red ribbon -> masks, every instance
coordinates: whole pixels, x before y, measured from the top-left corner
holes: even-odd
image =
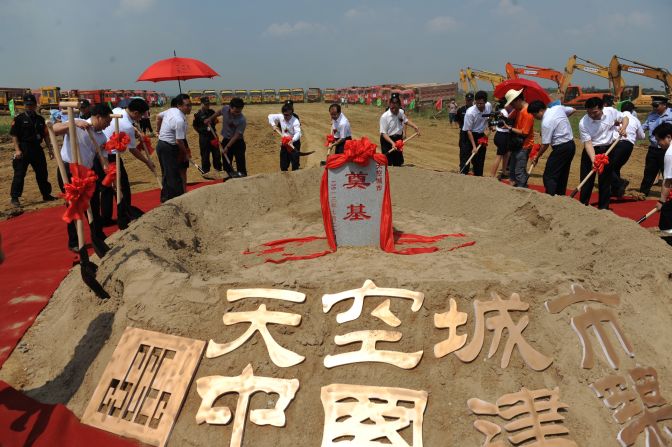
[[[90,200],[95,191],[97,177],[92,170],[78,164],[70,163],[71,179],[70,183],[64,185],[65,192],[62,196],[69,202],[67,209],[62,218],[65,222],[69,223],[75,220],[81,220],[85,219]]]
[[[480,145],[487,146],[488,142],[488,138],[487,136],[483,136],[477,140],[478,145]]]
[[[210,142],[213,147],[218,148],[219,148],[219,140],[217,138],[213,138]]]
[[[403,140],[397,140],[394,145],[397,151],[398,150],[399,152],[403,152],[403,150],[405,143]]]
[[[106,169],[105,172],[105,176],[101,183],[102,183],[103,186],[109,187],[116,179],[116,175],[117,171],[116,167],[116,163],[110,163]]]
[[[281,142],[281,147],[290,152],[294,151],[290,145],[293,139],[293,137],[291,136],[283,136]]]
[[[604,170],[605,166],[609,164],[609,159],[608,155],[604,154],[596,154],[594,159],[594,163],[593,168],[598,174],[602,174]]]
[[[333,134],[329,134],[327,135],[326,136],[326,141],[324,145],[326,147],[327,147],[334,143],[336,140]]]
[[[540,150],[541,146],[540,144],[533,144],[533,145],[530,152],[529,158],[534,159],[538,154]]]
[[[146,135],[143,135],[142,137],[144,146],[150,156],[151,155],[154,153],[154,149],[152,146],[150,137]]]
[[[349,140],[345,142],[343,156],[345,160],[339,166],[347,162],[353,162],[362,165],[367,165],[371,158],[378,160],[376,157],[376,151],[377,145],[373,144],[367,137],[363,137],[359,140]]]
[[[121,152],[125,151],[130,143],[130,137],[124,132],[117,133],[115,132],[108,140],[105,144],[105,149],[109,152],[115,151]]]

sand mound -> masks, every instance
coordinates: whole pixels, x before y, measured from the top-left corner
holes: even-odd
[[[581,311],[579,305],[557,315],[548,314],[542,303],[569,292],[571,283],[579,283],[589,290],[619,294],[618,319],[635,349],[636,359],[629,359],[615,338],[611,338],[621,359],[621,372],[638,364],[657,368],[663,396],[672,397],[671,277],[669,246],[630,221],[563,199],[511,188],[487,180],[411,168],[390,169],[395,228],[425,235],[465,232],[477,245],[455,251],[413,256],[390,255],[373,248],[343,248],[327,257],[278,265],[260,263],[260,258],[241,254],[246,249],[274,239],[323,234],[318,194],[321,171],[316,169],[253,177],[202,188],[157,208],[111,239],[112,250],[102,262],[97,276],[113,298],[100,303],[83,287],[77,271],[70,273],[0,373],[0,377],[47,402],[64,402],[80,417],[124,329],[129,326],[223,343],[236,339],[248,325],[223,326],[222,315],[230,310],[255,310],[262,301],[226,303],[225,293],[228,288],[261,287],[294,289],[308,295],[305,304],[268,302],[269,309],[303,315],[300,327],[271,326],[271,332],[280,344],[307,357],[302,365],[280,369],[271,362],[259,335],[233,353],[214,359],[203,359],[195,378],[213,375],[238,376],[249,362],[258,376],[300,379],[300,390],[287,412],[287,426],[283,429],[247,424],[244,446],[320,446],[324,420],[320,395],[321,386],[337,383],[398,387],[429,391],[429,400],[424,422],[424,446],[482,444],[482,437],[471,425],[477,418],[467,411],[466,401],[474,396],[492,402],[504,394],[529,389],[560,387],[561,400],[571,406],[565,420],[573,439],[581,446],[615,445],[619,428],[608,411],[587,385],[613,372],[593,338],[597,362],[592,370],[581,369],[581,347],[569,319]],[[425,292],[423,309],[414,314],[406,301],[392,299],[392,309],[402,322],[403,339],[397,344],[380,344],[379,348],[410,352],[425,350],[419,366],[409,371],[385,364],[360,364],[327,369],[322,364],[325,355],[351,350],[334,344],[333,336],[361,329],[391,329],[369,315],[384,298],[367,300],[361,319],[340,327],[335,316],[350,306],[340,302],[327,315],[322,312],[321,295],[360,287],[369,278],[381,287],[396,287]],[[474,337],[473,299],[488,300],[494,291],[504,299],[516,292],[529,306],[530,323],[523,336],[537,350],[555,360],[543,373],[527,368],[515,349],[508,368],[500,369],[501,353],[508,335],[505,331],[498,354],[486,359],[493,333],[487,332],[483,351],[473,363],[463,363],[453,354],[436,360],[432,347],[449,336],[446,330],[434,329],[433,314],[448,311],[450,297],[470,319],[458,332]],[[195,416],[201,401],[193,383],[169,443],[174,446],[228,445],[232,426],[195,425]],[[263,394],[252,400],[252,408],[262,408],[267,398]],[[236,403],[230,396],[218,402]],[[524,314],[514,313],[515,322]]]

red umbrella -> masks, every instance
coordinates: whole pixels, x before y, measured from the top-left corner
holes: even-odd
[[[531,103],[532,101],[539,100],[546,104],[553,102],[551,98],[545,90],[537,83],[531,80],[519,78],[515,79],[511,79],[504,81],[496,86],[494,92],[494,96],[497,98],[504,98],[505,94],[511,89],[517,90],[524,89],[523,92],[524,98],[527,103]]]
[[[179,81],[198,78],[212,78],[220,75],[209,66],[198,60],[190,58],[173,57],[159,61],[151,65],[141,74],[137,81],[146,81],[157,82],[173,80],[177,80],[179,85]]]

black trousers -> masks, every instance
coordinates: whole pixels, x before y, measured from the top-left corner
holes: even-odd
[[[205,173],[209,172],[211,167],[210,156],[212,156],[212,166],[219,171],[222,169],[222,161],[221,152],[219,147],[215,147],[210,143],[213,137],[211,133],[199,133],[199,146],[201,158],[202,168]]]
[[[649,148],[645,160],[645,165],[642,182],[640,186],[640,192],[646,195],[648,195],[657,175],[663,172],[665,150],[662,149],[655,146],[649,146]]]
[[[233,144],[228,152],[229,160],[233,163],[235,162],[237,172],[241,173],[243,176],[247,176],[246,161],[245,155],[246,151],[246,144],[243,139],[239,139]],[[234,171],[232,165],[227,162],[225,158],[222,161],[224,170],[228,173]],[[222,139],[222,146],[225,147],[229,143],[230,139]]]
[[[293,145],[295,150],[291,151],[291,152],[281,146],[280,151],[280,167],[281,171],[287,171],[291,163],[292,171],[298,170],[300,166],[300,153],[301,144],[300,140],[293,143]]]
[[[101,239],[105,239],[106,237],[102,230],[102,226],[101,217],[99,212],[100,208],[100,194],[103,188],[102,183],[105,174],[101,164],[96,157],[97,167],[95,161],[92,168],[98,177],[96,184],[96,189],[90,201],[90,208],[92,212],[92,222],[89,221],[91,232]],[[73,247],[78,248],[78,240],[76,226],[76,222],[67,223],[68,247]],[[65,192],[63,181],[59,169],[57,172],[57,182],[61,192]],[[70,170],[70,163],[64,162],[65,169],[68,178],[67,181],[70,182],[71,175]]]
[[[38,145],[26,145],[20,144],[20,148],[22,152],[22,158],[12,160],[13,176],[10,193],[11,199],[19,199],[22,195],[24,187],[24,181],[29,165],[33,168],[38,186],[43,198],[51,195],[52,187],[48,180],[48,171],[46,158],[42,147]]]
[[[388,162],[388,166],[402,166],[404,163],[404,156],[402,151],[397,150],[390,152],[392,146],[381,134],[380,141],[381,149],[382,153],[386,155]],[[403,135],[400,134],[396,135],[391,135],[390,139],[395,142],[403,139]]]
[[[599,197],[598,204],[598,209],[608,209],[609,207],[611,193],[612,167],[611,162],[604,167],[602,174],[595,174],[585,183],[580,192],[580,202],[588,206],[594,185],[596,175],[598,178]],[[593,164],[584,149],[582,154],[580,172],[581,179],[588,175],[593,168]],[[603,154],[608,150],[609,146],[594,146],[595,154]]]
[[[634,144],[626,140],[621,140],[615,147],[609,157],[610,159],[610,165],[612,165],[612,196],[621,197],[626,185],[625,180],[623,180],[620,173],[621,169],[628,161],[633,151]]]
[[[660,213],[659,230],[667,230],[672,229],[672,201],[667,201],[662,207]]]
[[[184,194],[184,186],[182,178],[180,174],[180,166],[178,159],[179,149],[177,145],[173,145],[159,139],[156,150],[162,173],[162,187],[160,197],[161,203]]]
[[[543,181],[546,194],[553,195],[565,195],[567,188],[571,165],[576,149],[575,142],[572,140],[552,147],[552,151],[547,161],[543,176]]]
[[[345,137],[344,141],[336,146],[335,145],[335,149],[334,153],[337,154],[343,154],[346,141],[352,140],[353,139],[349,136],[350,137]]]
[[[117,164],[117,168],[120,172],[122,198],[121,202],[122,208],[126,212],[130,209],[131,201],[131,191],[129,179],[122,159],[121,163]],[[111,220],[113,213],[113,206],[115,202],[115,195],[116,191],[111,188],[104,188],[101,192],[101,212],[103,220]],[[108,154],[108,161],[111,163],[116,163],[116,154]],[[116,213],[120,213],[118,209]]]
[[[472,168],[475,176],[483,176],[484,165],[487,151],[487,146],[482,146],[472,160],[469,166],[465,167],[467,161],[471,155],[472,151],[472,146],[466,130],[460,133],[460,169],[461,173],[467,175]],[[474,141],[476,141],[485,135],[483,133],[472,132]]]
[[[149,130],[149,132],[153,132],[153,130],[151,124],[151,119],[149,118],[141,118],[139,122],[139,125],[142,132],[145,133]]]

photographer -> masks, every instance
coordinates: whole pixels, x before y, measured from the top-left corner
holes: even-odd
[[[510,89],[505,95],[506,101],[505,107],[511,106],[514,110],[515,116],[515,122],[513,126],[506,123],[502,126],[510,130],[510,148],[509,177],[514,187],[527,188],[528,175],[527,172],[527,165],[529,154],[534,142],[534,131],[533,133],[534,120],[533,116],[527,111],[527,104],[524,100],[523,93],[523,89],[519,90]]]
[[[501,162],[502,168],[502,172],[498,178],[500,180],[504,177],[509,157],[510,132],[508,128],[504,127],[505,124],[512,124],[508,122],[509,113],[509,109],[505,108],[504,105],[506,101],[505,99],[500,99],[497,110],[493,117],[496,131],[494,139],[494,142],[497,149],[496,158],[491,171],[491,176],[496,177]]]
[[[553,195],[565,195],[572,161],[576,150],[572,129],[568,117],[574,113],[575,109],[558,105],[548,109],[542,101],[534,101],[528,105],[528,111],[536,119],[541,121],[541,140],[542,146],[532,163],[536,164],[550,144],[552,152],[548,158],[543,175],[543,181],[546,194]]]
[[[466,111],[462,130],[466,133],[465,138],[461,138],[460,145],[460,172],[468,175],[470,167],[465,165],[472,154],[476,154],[473,158],[471,164],[475,176],[482,176],[487,146],[483,145],[480,150],[477,141],[481,138],[485,136],[484,132],[488,124],[488,118],[492,111],[492,106],[487,100],[487,93],[484,91],[478,91],[475,96],[475,104]]]

